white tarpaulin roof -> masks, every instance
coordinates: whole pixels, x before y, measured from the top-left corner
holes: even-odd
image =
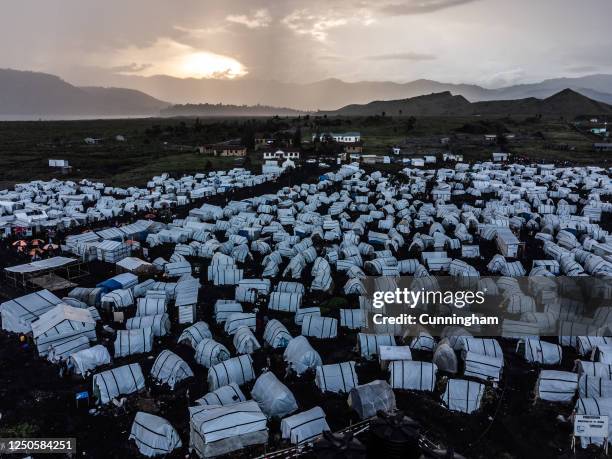
[[[138,412],[133,422],[129,438],[135,440],[137,446],[141,454],[149,457],[170,454],[174,449],[182,447],[181,440],[177,432],[174,428],[166,419],[144,412]]]
[[[59,256],[50,258],[10,267],[4,269],[9,272],[24,274],[25,273],[33,273],[39,271],[61,267],[71,263],[77,261],[75,258],[71,258]]]
[[[2,319],[2,328],[8,331],[18,333],[27,333],[31,331],[31,323],[39,318],[43,314],[62,302],[62,300],[47,290],[41,290],[41,291],[29,294],[0,304],[0,312]]]
[[[298,444],[310,440],[319,435],[324,431],[330,430],[325,418],[325,414],[321,408],[317,406],[307,411],[299,413],[289,417],[284,418],[281,422],[282,439],[288,439],[293,444]]]
[[[267,419],[255,401],[248,401],[226,406],[212,408],[204,406],[193,407],[189,408],[190,416],[190,450],[194,450],[201,457],[212,457],[233,452],[254,444],[266,444],[268,439]]]

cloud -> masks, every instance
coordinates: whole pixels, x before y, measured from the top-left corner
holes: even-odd
[[[448,8],[470,3],[474,2],[479,0],[409,0],[401,2],[384,4],[376,9],[383,14],[392,15],[413,15],[429,13]]]
[[[238,24],[245,26],[250,29],[255,29],[264,27],[268,27],[272,21],[272,19],[267,9],[260,9],[255,12],[252,16],[243,15],[230,15],[226,16],[226,20],[233,23]]]
[[[133,62],[125,65],[121,65],[115,66],[110,68],[111,71],[119,73],[130,74],[136,74],[140,73],[144,71],[153,65],[149,63],[137,63]]]
[[[375,55],[364,57],[368,60],[379,61],[395,60],[412,61],[424,61],[435,60],[437,57],[431,54],[411,52],[401,52],[397,53],[394,53]]]
[[[233,78],[246,75],[248,72],[245,66],[235,58],[207,50],[194,47],[169,38],[160,38],[150,46],[145,47],[129,46],[104,55],[104,61],[109,62],[112,70],[118,73],[129,75],[148,76],[163,74],[183,78]],[[102,61],[101,56],[93,55],[91,65]]]
[[[344,17],[338,16],[330,13],[322,14],[311,13],[308,9],[296,10],[283,18],[281,22],[287,27],[299,35],[309,35],[313,38],[319,41],[325,41],[330,29],[348,24],[348,20]]]
[[[581,66],[571,66],[566,68],[567,71],[574,73],[595,73],[601,71],[602,68],[600,66],[592,65],[585,65]]]

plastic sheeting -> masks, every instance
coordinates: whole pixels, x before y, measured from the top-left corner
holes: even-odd
[[[258,403],[263,413],[270,418],[275,417],[282,418],[298,410],[298,406],[295,398],[289,389],[271,372],[266,372],[259,376],[256,381],[251,393],[252,398]]]
[[[536,396],[545,401],[568,403],[572,400],[578,387],[578,374],[564,371],[548,370],[542,370],[539,375],[536,385]]]
[[[246,401],[246,398],[236,383],[231,383],[208,393],[196,401],[196,404],[214,406],[224,406]]]
[[[264,340],[267,344],[273,348],[285,348],[289,342],[292,338],[292,337],[286,327],[279,321],[275,319],[271,319],[266,325],[263,336]]]
[[[134,440],[141,454],[150,457],[169,454],[175,449],[182,447],[182,443],[178,433],[170,423],[166,419],[144,412],[138,412],[135,418],[131,428],[129,439]]]
[[[248,326],[243,325],[239,327],[236,331],[234,335],[233,342],[235,348],[238,354],[251,354],[257,350],[261,347],[255,336],[252,332]]]
[[[223,345],[210,338],[203,338],[199,343],[195,350],[195,361],[204,367],[209,368],[222,362],[230,358],[230,351]]]
[[[252,363],[252,358],[248,355],[242,355],[221,362],[211,367],[208,373],[208,383],[209,389],[213,390],[233,382],[240,385],[255,379],[255,375]]]
[[[281,426],[282,438],[288,440],[293,444],[297,444],[309,441],[313,439],[325,431],[329,431],[330,429],[326,421],[325,414],[321,408],[317,406],[309,410],[284,418],[281,422]]]
[[[442,401],[447,408],[452,411],[457,411],[469,414],[479,409],[482,398],[484,394],[485,385],[472,381],[460,379],[449,379],[445,390],[442,396]]]
[[[309,369],[313,369],[322,364],[321,358],[317,351],[311,346],[306,337],[300,335],[290,341],[285,350],[283,356],[289,367],[299,375],[301,375]]]
[[[130,330],[135,329],[151,327],[153,332],[154,336],[164,336],[170,332],[170,321],[167,314],[157,314],[159,315],[139,316],[126,320],[126,329]]]
[[[153,329],[150,327],[145,327],[143,328],[139,328],[127,330],[118,330],[116,336],[114,344],[114,353],[115,357],[122,357],[130,355],[149,352],[152,350],[153,340]]]
[[[438,369],[434,363],[419,361],[405,361],[394,361],[389,364],[390,375],[389,380],[391,387],[395,389],[399,389],[425,391],[434,391],[436,380],[436,376]]]
[[[304,319],[302,325],[302,335],[309,337],[313,337],[321,339],[329,339],[337,337],[338,322],[337,319],[329,317],[323,317],[312,315],[307,315]]]
[[[348,399],[349,406],[356,411],[360,419],[364,420],[374,416],[380,411],[388,413],[394,411],[396,407],[395,395],[392,389],[386,381],[376,380],[366,384],[358,386],[350,391]]]
[[[139,391],[145,387],[145,380],[140,365],[137,363],[111,369],[94,375],[93,378],[93,392],[99,404],[108,404],[112,399],[122,395],[127,395]]]
[[[323,392],[348,393],[352,389],[358,385],[358,379],[355,370],[355,362],[351,361],[334,364],[324,365],[316,367],[315,382],[317,386]]]
[[[81,375],[85,377],[91,371],[100,366],[108,364],[111,362],[111,357],[105,346],[101,345],[96,345],[96,346],[76,352],[70,355],[68,362],[68,367],[73,370],[75,374]]]
[[[187,363],[177,355],[166,349],[159,354],[154,363],[150,373],[151,377],[159,383],[166,384],[173,390],[176,384],[183,380],[195,376]]]
[[[255,444],[266,444],[268,440],[267,419],[255,401],[248,401],[220,407],[189,407],[190,417],[190,450],[195,451],[198,456],[204,458],[212,457],[230,453]]]
[[[198,345],[203,339],[208,338],[212,338],[212,334],[207,323],[202,321],[199,321],[183,330],[178,340],[178,344],[179,343],[189,344],[193,349],[196,349]]]

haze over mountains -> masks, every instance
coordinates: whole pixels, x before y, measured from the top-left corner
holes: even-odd
[[[163,102],[137,90],[120,88],[84,87],[76,87],[62,80],[57,76],[41,73],[0,69],[0,114],[7,115],[44,116],[51,115],[56,116],[65,115],[66,117],[90,115],[111,116],[133,116],[158,114],[160,110],[168,106],[168,102]]]
[[[166,76],[154,76],[148,77],[117,75],[108,84],[114,86],[140,90],[159,99],[179,104],[198,103],[249,105],[259,104],[278,107],[289,107],[300,110],[334,110],[350,104],[363,104],[375,100],[389,100],[409,98],[434,93],[449,91],[453,94],[463,96],[470,101],[521,99],[531,97],[546,98],[564,89],[569,88],[593,99],[612,104],[612,75],[594,75],[575,78],[560,78],[547,80],[537,83],[510,86],[496,89],[488,89],[480,86],[467,84],[453,84],[421,79],[406,83],[398,83],[386,81],[362,82],[346,82],[336,79],[328,79],[306,84],[287,83],[270,80],[242,79],[227,80],[219,79],[182,79]]]
[[[345,114],[381,113],[422,115],[507,114],[559,114],[560,109],[563,115],[607,113],[612,102],[612,75],[595,75],[576,78],[560,78],[527,85],[519,85],[496,89],[488,89],[475,85],[441,83],[429,80],[417,80],[409,83],[375,82],[348,83],[334,78],[308,84],[299,84],[249,79],[182,79],[166,76],[140,77],[118,75],[111,87],[76,87],[56,76],[42,73],[0,69],[0,114],[31,116],[136,116],[185,115],[220,116],[225,115],[266,116],[272,114],[287,115],[308,110],[321,110]],[[182,107],[169,107],[180,103],[189,105]],[[566,93],[566,87],[574,90]],[[595,100],[607,104],[596,104]]]
[[[555,117],[555,116],[574,117],[581,115],[612,115],[612,106],[605,103],[593,100],[570,89],[565,89],[545,99],[529,98],[524,99],[471,102],[461,95],[454,95],[447,91],[412,98],[388,101],[376,101],[365,104],[352,104],[331,112],[323,112],[332,115],[355,116],[387,115],[392,116],[473,116],[477,115],[484,116],[534,116],[539,115]]]

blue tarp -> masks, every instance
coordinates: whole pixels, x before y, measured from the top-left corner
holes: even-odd
[[[106,280],[96,285],[98,286],[95,287],[103,289],[104,293],[108,293],[114,290],[116,290],[122,288],[122,284],[114,279],[112,278],[107,280]]]

